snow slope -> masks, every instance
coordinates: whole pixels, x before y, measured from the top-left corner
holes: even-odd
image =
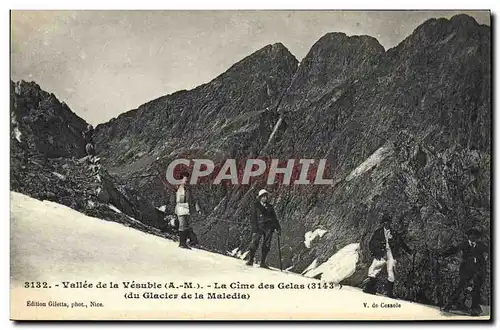
[[[324,280],[338,283],[354,274],[359,257],[358,251],[360,244],[358,243],[352,243],[341,249],[326,261],[318,267],[315,267],[314,263],[316,260],[310,265],[304,275],[308,277],[314,277],[321,274],[321,279]]]
[[[89,217],[64,206],[51,202],[42,202],[11,191],[11,319],[235,319],[431,319],[450,318],[439,313],[438,309],[400,300],[400,308],[372,308],[373,304],[394,303],[398,301],[379,296],[366,295],[357,288],[346,287],[330,289],[277,289],[279,283],[308,286],[311,282],[316,286],[321,282],[300,275],[245,266],[242,260],[198,250],[185,250],[177,247],[177,243],[141,232],[116,223]],[[61,281],[80,281],[96,284],[98,281],[120,283],[126,281],[166,283],[174,282],[176,286],[185,282],[193,282],[200,289],[124,289],[122,285],[117,289],[63,289]],[[144,299],[142,295],[145,291],[165,294],[202,293],[205,299]],[[276,289],[214,289],[216,281],[220,285],[235,282],[258,285],[263,284],[274,285]],[[85,307],[28,307],[28,301],[47,302],[51,301],[66,302],[69,306],[75,302],[82,302]],[[244,293],[250,295],[249,299],[206,299],[209,292]],[[46,281],[53,288],[47,289],[32,289],[23,287],[25,281]],[[125,299],[126,293],[138,293],[141,299]],[[105,307],[90,307],[90,301],[101,302]]]

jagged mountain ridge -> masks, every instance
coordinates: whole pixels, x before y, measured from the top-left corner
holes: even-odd
[[[170,160],[180,156],[219,159],[243,157],[249,153],[257,154],[264,146],[278,116],[275,110],[276,106],[289,84],[298,64],[297,60],[281,43],[264,47],[231,67],[228,71],[220,75],[210,82],[189,91],[182,91],[152,101],[109,122],[96,127],[96,148],[103,162],[111,172],[125,179],[142,191],[147,191],[153,203],[158,206],[167,204],[167,209],[173,209],[172,192],[167,193],[159,177],[158,171],[164,171]],[[227,193],[225,187],[205,187],[211,199],[205,202],[206,206],[216,203]]]
[[[327,158],[338,183],[336,187],[275,188],[276,205],[285,229],[283,254],[285,266],[293,265],[299,273],[317,258],[322,262],[345,244],[361,241],[363,247],[381,212],[386,211],[396,217],[398,226],[419,249],[437,251],[437,246],[423,247],[421,242],[427,231],[421,229],[424,210],[431,213],[431,217],[460,218],[458,228],[439,227],[445,237],[438,244],[454,244],[452,237],[464,232],[469,208],[479,208],[477,223],[489,230],[489,188],[488,179],[490,139],[490,33],[488,27],[479,25],[468,16],[460,15],[449,19],[431,19],[423,24],[397,46],[386,51],[375,39],[367,36],[349,37],[341,33],[330,33],[321,38],[301,62],[296,71],[289,70],[280,89],[284,94],[261,106],[271,105],[268,117],[259,117],[266,130],[254,129],[260,138],[256,144],[255,135],[249,135],[229,143],[230,153],[223,144],[219,151],[228,156],[251,157],[261,153],[278,158]],[[217,187],[198,187],[210,214],[196,224],[208,244],[221,251],[246,248],[249,236],[248,227],[249,204],[255,193],[248,187],[221,188]],[[153,151],[155,157],[175,156],[190,148],[190,157],[214,156],[214,150],[207,140],[203,149],[188,131],[202,127],[211,141],[224,141],[231,133],[213,134],[220,122],[212,123],[211,118],[188,117],[194,120],[179,132],[179,123],[172,125],[179,140],[164,137],[170,148],[165,153]],[[464,157],[454,160],[465,168],[477,168],[484,177],[476,178],[467,200],[447,191],[448,183],[453,180],[445,164],[436,179],[445,184],[422,187],[433,176],[426,172],[455,153]],[[352,182],[346,182],[347,175],[383,145],[390,146],[390,156],[370,173],[378,179],[362,176]],[[318,225],[330,230],[315,248],[307,249],[302,242],[306,231],[313,230]],[[423,300],[436,301],[451,285],[430,292],[419,293]],[[136,180],[135,185],[151,190],[159,184],[159,179]],[[425,190],[431,190],[433,195],[446,196],[439,209]],[[192,111],[206,113],[207,104],[193,102]],[[400,281],[396,290],[408,295],[410,283]],[[167,203],[163,194],[150,194],[155,203]],[[233,131],[246,130],[248,120],[231,127]],[[368,257],[364,248],[360,272],[366,270]],[[416,262],[421,269],[430,258],[421,255]],[[424,167],[410,157],[414,154],[426,161]],[[244,155],[233,152],[253,143]],[[181,94],[164,97],[180,103]],[[193,90],[182,94],[187,99],[200,90]],[[266,141],[270,136],[271,127],[277,128],[270,143]],[[236,113],[225,113],[225,120],[231,120]],[[140,125],[141,120],[136,117],[133,125]],[[239,110],[246,112],[249,102]],[[159,113],[155,108],[149,107],[148,111]],[[451,276],[453,269],[442,275]],[[216,85],[217,79],[206,85]],[[152,127],[145,120],[144,127]],[[417,187],[409,186],[416,181]]]
[[[405,276],[396,285],[396,290],[412,299],[415,281],[422,281],[422,291],[417,294],[422,302],[441,303],[451,289],[453,280],[441,284],[443,278],[454,279],[457,275],[457,261],[435,260],[438,250],[458,242],[467,228],[479,226],[489,233],[490,212],[489,179],[491,139],[490,33],[488,27],[479,25],[469,17],[461,15],[450,19],[428,20],[398,46],[383,53],[369,43],[358,42],[358,52],[353,52],[342,34],[331,34],[319,40],[301,64],[290,88],[279,107],[284,125],[266,151],[277,158],[328,158],[337,187],[283,187],[275,190],[278,211],[284,222],[285,266],[293,266],[300,272],[316,259],[323,262],[344,245],[361,241],[362,251],[359,273],[347,281],[351,284],[359,284],[370,262],[366,244],[382,212],[395,216],[396,224],[419,253],[413,267],[411,261],[402,259],[400,268],[405,275],[417,268],[418,276]],[[241,226],[226,227],[229,220],[248,218],[248,203],[233,199],[226,206],[226,212],[216,214],[206,227],[212,241],[238,245],[243,249],[248,243],[248,231],[241,235]],[[387,147],[389,155],[356,179],[348,181],[349,174],[382,146]],[[328,234],[313,249],[307,249],[302,242],[304,233],[318,227],[329,229]],[[323,57],[329,53],[333,62],[347,58],[354,63],[367,63],[366,67],[356,68],[349,74],[344,74]],[[321,52],[322,47],[342,53]],[[361,60],[372,51],[371,61]],[[235,237],[227,243],[222,240],[224,236]]]
[[[425,288],[416,298],[423,302],[439,303],[451,288],[453,280],[435,284],[436,278],[457,279],[456,259],[438,266],[432,255],[445,245],[454,244],[466,228],[474,223],[489,231],[491,135],[490,82],[490,30],[463,14],[450,19],[431,19],[420,26],[399,45],[387,51],[373,38],[365,36],[348,37],[340,33],[330,33],[319,40],[299,65],[282,44],[268,46],[246,58],[212,81],[190,91],[183,91],[159,98],[97,127],[97,151],[111,173],[125,179],[128,185],[146,194],[156,207],[167,203],[167,210],[173,210],[172,191],[166,191],[158,177],[171,159],[181,156],[219,159],[262,155],[284,158],[327,158],[336,182],[336,187],[272,187],[278,212],[284,228],[283,254],[285,267],[294,266],[293,271],[301,272],[314,260],[324,261],[347,243],[361,242],[359,272],[346,281],[356,285],[365,273],[369,259],[366,249],[366,242],[382,211],[394,216],[397,226],[419,252],[413,268],[405,258],[400,264],[402,278],[396,284],[396,294],[412,299],[416,283]],[[224,187],[202,186],[197,188],[208,215],[194,220],[196,228],[202,235],[205,245],[222,252],[238,247],[243,250],[247,247],[249,236],[248,221],[249,205],[255,194],[251,187]],[[325,227],[329,232],[309,249],[304,246],[304,233],[319,227]],[[383,157],[365,172],[355,170],[381,147]],[[483,296],[487,300],[489,288],[487,283]],[[273,254],[270,259],[275,262],[277,255]],[[415,276],[405,276],[414,270]]]
[[[271,109],[279,99],[295,70],[298,63],[291,53],[281,44],[273,44],[265,47],[232,66],[230,69],[213,80],[190,91],[182,91],[152,101],[122,115],[116,119],[98,126],[98,144],[102,149],[103,159],[110,158],[110,163],[121,156],[112,153],[115,147],[127,148],[119,144],[125,135],[141,140],[150,148],[155,148],[155,154],[171,152],[181,145],[186,148],[206,149],[213,153],[225,152],[229,143],[220,145],[217,140],[226,136],[237,120],[247,123],[251,119],[256,122],[254,126],[258,126],[260,119],[266,117],[267,109]],[[143,125],[147,125],[150,134],[143,134]],[[247,137],[245,130],[238,134]],[[237,134],[233,132],[231,138],[235,139]],[[247,127],[250,132],[255,127]],[[131,147],[140,151],[136,145]],[[251,136],[257,140],[260,136]],[[186,139],[191,145],[185,145]],[[253,147],[246,144],[244,147]],[[209,124],[210,130],[206,129]]]

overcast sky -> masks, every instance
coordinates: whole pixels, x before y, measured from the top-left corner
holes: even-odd
[[[37,82],[44,90],[54,93],[61,101],[65,101],[74,112],[92,124],[102,123],[126,111],[133,109],[150,100],[183,89],[191,89],[212,79],[246,56],[268,44],[281,42],[300,60],[305,56],[310,48],[320,37],[329,32],[343,32],[349,35],[369,35],[375,37],[387,49],[396,45],[410,34],[419,24],[432,17],[450,17],[461,12],[438,12],[422,11],[416,12],[294,11],[63,11],[11,11],[11,79]],[[490,24],[489,12],[466,12],[482,24]]]

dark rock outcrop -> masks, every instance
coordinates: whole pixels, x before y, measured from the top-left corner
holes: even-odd
[[[53,201],[70,207],[88,215],[125,224],[149,232],[158,233],[163,217],[141,194],[128,187],[107,173],[106,169],[89,161],[84,152],[85,143],[81,133],[88,124],[72,112],[65,104],[61,104],[54,95],[43,91],[37,84],[22,81],[17,83],[11,83],[11,156],[10,160],[11,170],[11,190],[19,192],[41,200]],[[119,209],[122,213],[111,209],[110,206]]]
[[[85,145],[81,133],[86,126],[86,122],[71,111],[65,103],[60,103],[55,95],[42,90],[36,83],[22,81],[15,83],[11,81],[11,124],[13,128],[12,133],[23,134],[19,138],[27,147],[48,158],[65,157],[81,157],[85,156]]]

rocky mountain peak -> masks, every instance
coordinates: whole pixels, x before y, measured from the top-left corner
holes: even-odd
[[[374,70],[385,57],[385,51],[382,45],[374,38],[366,35],[358,36],[348,36],[344,33],[327,33],[317,41],[302,61],[287,94],[284,99],[284,104],[293,104],[288,111],[294,112],[304,108],[325,94],[333,91],[349,81],[354,81],[362,75]]]
[[[450,20],[450,22],[454,25],[459,26],[474,27],[479,25],[479,23],[472,17],[468,15],[464,14],[460,14],[453,16]]]
[[[84,155],[84,142],[81,133],[87,124],[84,120],[79,117],[63,102],[61,103],[54,94],[42,90],[40,86],[34,82],[29,82],[23,81],[15,82],[11,81],[11,127],[12,131],[19,132],[16,139],[37,152],[48,157],[58,157],[63,156],[68,157],[75,156],[79,157]]]
[[[397,46],[393,49],[409,49],[409,52],[423,50],[427,47],[440,47],[451,41],[451,44],[458,46],[462,43],[480,42],[482,38],[489,38],[489,26],[478,24],[474,18],[464,14],[456,15],[449,19],[443,18],[433,18],[426,21],[416,28],[413,33],[404,40]],[[457,37],[458,40],[451,40]],[[398,52],[405,53],[400,51]]]
[[[344,33],[338,32],[331,32],[333,33],[328,33],[321,37],[312,47],[310,53],[314,54],[318,52],[325,52],[329,50],[333,50],[337,49],[340,50],[347,46],[352,47],[358,47],[361,51],[370,50],[370,49],[377,53],[383,52],[384,50],[383,46],[379,43],[377,39],[371,36],[365,35],[357,35],[349,36]]]
[[[258,50],[247,56],[229,68],[229,69],[214,80],[215,81],[223,80],[235,75],[239,75],[240,77],[252,77],[266,73],[268,76],[273,77],[284,71],[294,73],[298,67],[298,62],[294,55],[281,43],[266,45],[266,46]]]

